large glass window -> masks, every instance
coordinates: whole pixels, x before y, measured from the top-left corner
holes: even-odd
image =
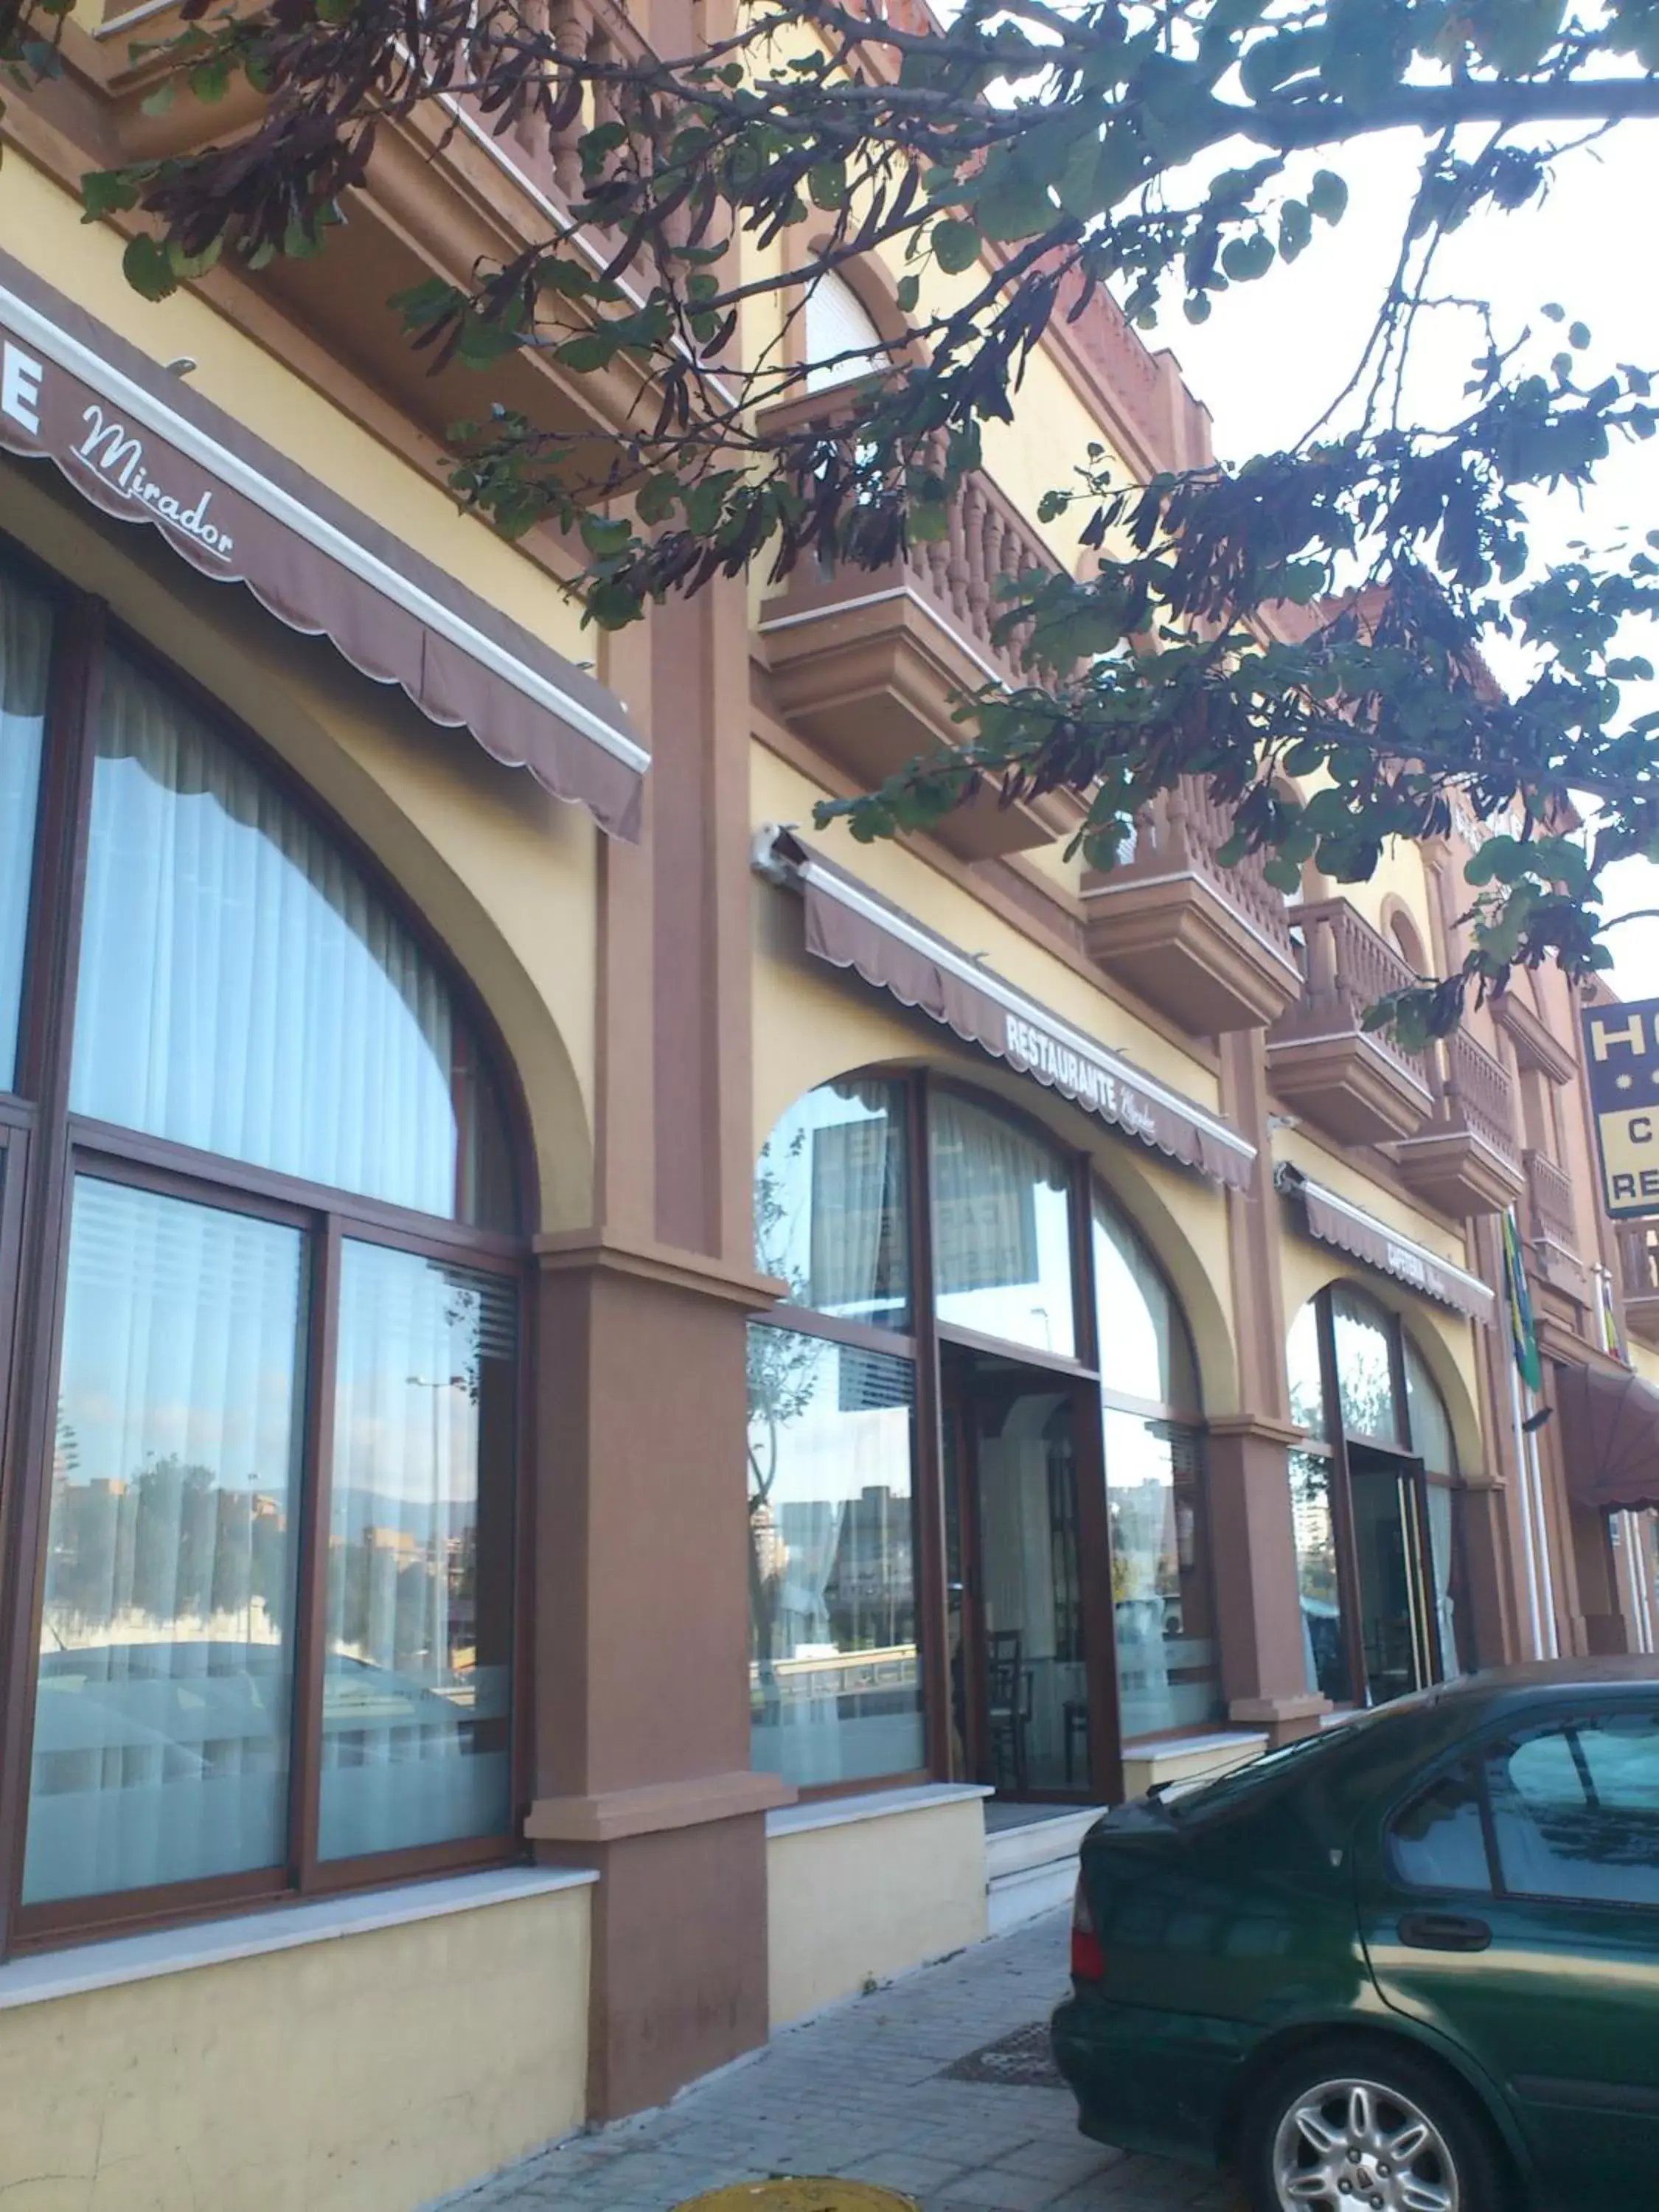
[[[1092,1237],[1121,1730],[1127,1740],[1191,1728],[1214,1719],[1218,1711],[1218,1656],[1214,1634],[1195,1364],[1185,1322],[1168,1284],[1142,1241],[1103,1194],[1095,1194]],[[1169,1410],[1151,1417],[1141,1408],[1150,1400]]]
[[[805,1787],[920,1770],[925,1759],[917,1642],[913,1501],[914,1372],[910,1362],[779,1327],[755,1323],[750,1334],[748,1431],[752,1745],[754,1765]]]
[[[1326,1457],[1293,1450],[1289,1458],[1292,1531],[1301,1610],[1304,1668],[1309,1689],[1340,1704],[1348,1702],[1352,1693],[1344,1638],[1340,1583],[1331,1495],[1331,1468]]]
[[[0,1092],[14,1087],[26,934],[31,886],[30,860],[37,811],[52,628],[51,611],[46,603],[0,572]]]
[[[304,1240],[298,1229],[85,1176],[76,1188],[51,1496],[24,1895],[27,1903],[128,1890],[279,1865],[287,1832],[300,1437],[304,1395]]]
[[[366,1879],[368,1860],[440,1867],[507,1848],[511,1820],[519,1205],[502,1096],[444,963],[369,870],[246,742],[118,638],[98,647],[87,685],[55,680],[56,611],[0,570],[0,1092],[18,1085],[18,1034],[71,1040],[66,1120],[23,1092],[30,1142],[3,1155],[22,1175],[4,1200],[52,1219],[67,1148],[70,1200],[35,1308],[62,1324],[28,1328],[0,1394],[45,1436],[21,1480],[38,1485],[40,1547],[23,1597],[40,1634],[18,1702],[28,1724],[21,1936],[122,1923],[167,1910]],[[23,960],[36,820],[85,824],[81,848],[40,876],[43,957]],[[47,692],[67,703],[45,741]]]
[[[838,1317],[901,1331],[910,1325],[907,1091],[900,1083],[854,1079],[826,1085],[807,1093],[780,1119],[761,1154],[755,1186],[757,1263],[761,1271],[785,1280],[791,1303]]]
[[[940,1323],[1069,1358],[1076,1350],[1072,1242],[1071,1170],[1064,1158],[1016,1122],[958,1094],[940,1089],[933,1095],[929,1116],[929,1155],[935,1308]]]
[[[118,653],[109,654],[103,674],[92,801],[72,1103],[76,1111],[198,1149],[427,1212],[501,1228],[512,1226],[500,1113],[437,964],[347,857],[277,787],[159,681]]]
[[[515,1305],[512,1284],[394,1249],[348,1239],[343,1245],[331,1504],[319,1853],[326,1859],[504,1832],[510,1814],[509,1726],[512,1471],[517,1382]]]

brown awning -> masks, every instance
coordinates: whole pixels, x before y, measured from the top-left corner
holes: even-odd
[[[1402,1237],[1338,1194],[1305,1178],[1296,1169],[1282,1164],[1276,1176],[1277,1188],[1302,1204],[1310,1235],[1475,1320],[1490,1322],[1497,1304],[1493,1290],[1478,1278],[1442,1259],[1424,1246]]]
[[[1577,1502],[1608,1511],[1659,1508],[1659,1391],[1632,1373],[1561,1364],[1555,1368],[1555,1405],[1568,1486]]]
[[[434,722],[465,727],[496,761],[523,768],[558,798],[584,804],[611,834],[635,840],[648,753],[619,702],[595,680],[348,503],[7,255],[0,252],[0,448],[29,460],[51,460],[79,493],[112,517],[153,526],[193,568],[216,581],[240,582],[292,629],[329,637],[348,661],[376,681],[397,684]]]
[[[1256,1149],[1237,1132],[1192,1100],[1168,1088],[1007,983],[916,920],[802,843],[789,831],[768,827],[757,840],[756,863],[762,872],[800,890],[805,902],[805,944],[809,952],[836,967],[854,969],[866,981],[945,1025],[960,1036],[1152,1146],[1231,1187],[1248,1190],[1253,1180]]]

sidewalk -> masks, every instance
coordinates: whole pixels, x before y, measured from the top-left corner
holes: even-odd
[[[781,2174],[846,2174],[913,2195],[928,2212],[1219,2212],[1235,2200],[1213,2172],[1116,2153],[1089,2143],[1076,2132],[1073,2103],[1049,2068],[1042,2030],[1065,1985],[1068,1915],[1058,1911],[775,2037],[763,2053],[687,2092],[671,2106],[564,2142],[447,2202],[446,2212],[660,2212],[716,2186]]]

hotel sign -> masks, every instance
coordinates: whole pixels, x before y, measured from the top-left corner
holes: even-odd
[[[1659,1216],[1659,999],[1644,1002],[1598,1008],[1583,1015],[1585,1055],[1601,1165],[1603,1199],[1607,1213],[1617,1219]]]

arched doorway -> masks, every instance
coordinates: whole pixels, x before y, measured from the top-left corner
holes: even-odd
[[[788,1302],[750,1328],[749,1456],[752,1737],[754,1762],[807,1790],[927,1778],[981,1781],[1003,1797],[1080,1799],[1115,1793],[1123,1735],[1162,1735],[1211,1722],[1217,1698],[1196,1367],[1184,1316],[1152,1256],[1079,1153],[1003,1103],[941,1079],[874,1072],[819,1085],[783,1114],[763,1149],[756,1182],[757,1261],[788,1285]]]
[[[1308,1442],[1290,1455],[1290,1478],[1308,1686],[1340,1705],[1376,1705],[1456,1674],[1467,1662],[1455,1513],[1457,1470],[1449,1411],[1420,1352],[1397,1316],[1352,1285],[1334,1283],[1304,1306],[1289,1333],[1288,1367],[1292,1417],[1308,1431]]]

